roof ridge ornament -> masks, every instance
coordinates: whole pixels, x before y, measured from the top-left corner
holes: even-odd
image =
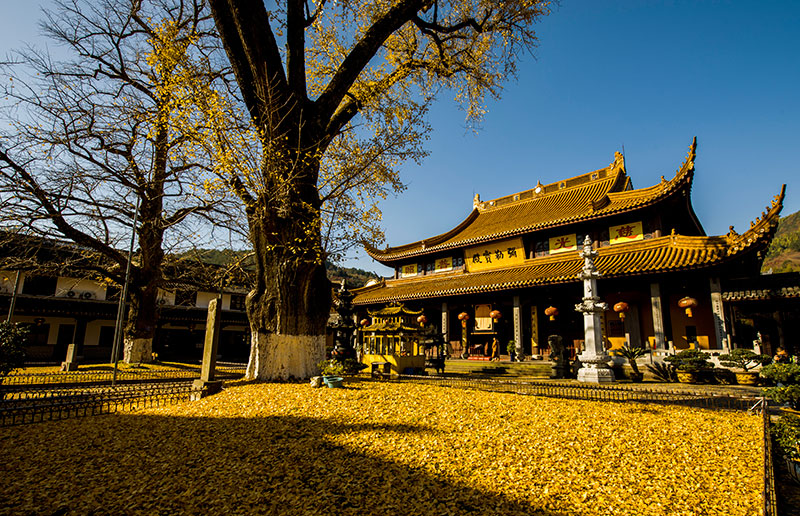
[[[478,208],[481,203],[481,201],[479,193],[477,193],[474,195],[473,202],[473,208]]]

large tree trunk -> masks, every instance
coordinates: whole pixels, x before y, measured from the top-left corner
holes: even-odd
[[[252,333],[251,352],[247,370],[247,379],[285,380],[290,378],[301,379],[317,374],[319,362],[325,358],[325,330],[329,314],[331,289],[325,268],[325,256],[320,246],[319,198],[316,188],[316,168],[312,165],[311,170],[286,188],[273,187],[267,190],[279,194],[248,213],[249,228],[257,263],[257,275],[255,289],[248,295],[246,304]]]
[[[129,363],[149,363],[153,361],[153,342],[158,314],[158,293],[163,275],[162,267],[165,253],[162,248],[164,230],[160,222],[163,209],[160,192],[163,192],[163,179],[157,174],[158,181],[154,181],[152,185],[154,195],[142,197],[140,211],[142,223],[138,230],[140,254],[140,262],[133,276],[133,286],[126,328],[124,334],[124,362]]]
[[[156,313],[158,289],[156,285],[148,285],[138,294],[132,295],[128,314],[128,323],[125,328],[124,337],[123,355],[125,363],[149,363],[153,361],[152,352],[152,347],[157,317]]]

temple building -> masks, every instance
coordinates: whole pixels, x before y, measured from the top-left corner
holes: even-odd
[[[602,276],[598,281],[599,297],[616,309],[605,312],[602,325],[606,348],[620,347],[627,341],[660,352],[693,346],[714,351],[749,344],[734,342],[734,310],[723,298],[724,284],[758,276],[763,257],[777,226],[786,186],[741,235],[732,228],[723,236],[707,236],[692,207],[690,194],[695,170],[696,138],[674,177],[645,188],[635,189],[625,169],[624,157],[616,152],[614,161],[605,168],[489,201],[475,197],[472,210],[464,221],[446,233],[409,244],[382,249],[366,248],[373,259],[396,270],[394,276],[355,290],[354,306],[362,313],[401,302],[411,310],[422,310],[429,321],[434,322],[451,346],[451,354],[487,355],[489,344],[497,337],[503,350],[510,339],[521,344],[526,354],[545,355],[548,335],[561,335],[574,354],[580,351],[584,332],[581,314],[574,310],[582,295],[580,246],[588,236],[598,253],[595,263]]]

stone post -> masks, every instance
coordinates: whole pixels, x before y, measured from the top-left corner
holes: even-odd
[[[655,349],[660,350],[668,349],[666,345],[661,298],[659,283],[655,282],[650,284],[651,296],[651,301],[652,315],[654,330]]]
[[[203,355],[203,359],[201,369],[201,377],[193,382],[193,389],[198,392],[192,396],[192,399],[199,399],[216,393],[220,391],[222,387],[222,381],[217,381],[214,379],[217,353],[221,328],[221,298],[216,298],[209,301]]]
[[[76,344],[73,343],[68,345],[67,353],[65,361],[61,363],[61,371],[74,371],[78,370],[77,348]]]
[[[605,350],[602,337],[601,314],[608,309],[607,303],[601,302],[597,294],[597,279],[601,274],[596,271],[593,260],[599,254],[592,248],[592,241],[587,234],[580,256],[584,259],[584,266],[579,276],[584,281],[584,296],[581,303],[575,305],[576,310],[584,314],[585,350],[577,357],[583,366],[578,371],[578,381],[589,383],[602,383],[613,382],[615,379],[612,371],[608,368],[609,356]]]
[[[718,348],[721,348],[723,353],[729,353],[727,329],[723,309],[723,305],[720,280],[717,276],[710,278],[710,291],[711,305],[715,328],[715,334]]]

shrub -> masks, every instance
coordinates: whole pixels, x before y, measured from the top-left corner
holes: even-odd
[[[320,362],[318,365],[320,369],[320,374],[323,376],[341,376],[345,373],[345,368],[342,363],[335,359],[331,359]]]
[[[649,371],[658,379],[665,382],[677,382],[677,376],[675,367],[671,364],[662,362],[656,362],[653,364],[647,364],[646,366]]]
[[[640,374],[636,360],[641,357],[646,355],[646,350],[641,347],[631,347],[627,345],[620,349],[615,351],[617,354],[627,359],[633,371],[636,375]]]
[[[28,330],[17,323],[13,323],[6,321],[0,323],[0,382],[10,372],[15,369],[23,366],[25,356],[23,347]]]
[[[789,414],[782,417],[770,427],[770,432],[776,443],[779,446],[784,457],[793,459],[800,460],[800,417]]]
[[[764,367],[760,372],[760,376],[763,378],[769,379],[775,382],[792,385],[800,385],[800,364],[790,363],[775,363]]]
[[[789,403],[792,408],[796,409],[800,409],[800,364],[790,363],[775,363],[764,367],[761,371],[760,376],[780,384],[776,387],[769,388],[764,390],[764,394],[771,399],[779,403]]]
[[[732,367],[741,369],[746,372],[747,372],[749,368],[755,367],[758,365],[768,365],[773,360],[767,355],[762,355],[756,354],[752,349],[733,349],[729,354],[724,354],[719,356],[720,364],[726,367]]]
[[[709,354],[696,349],[685,349],[674,355],[668,356],[664,360],[675,366],[677,370],[688,372],[699,372],[713,368],[713,365],[708,360],[710,356]]]

